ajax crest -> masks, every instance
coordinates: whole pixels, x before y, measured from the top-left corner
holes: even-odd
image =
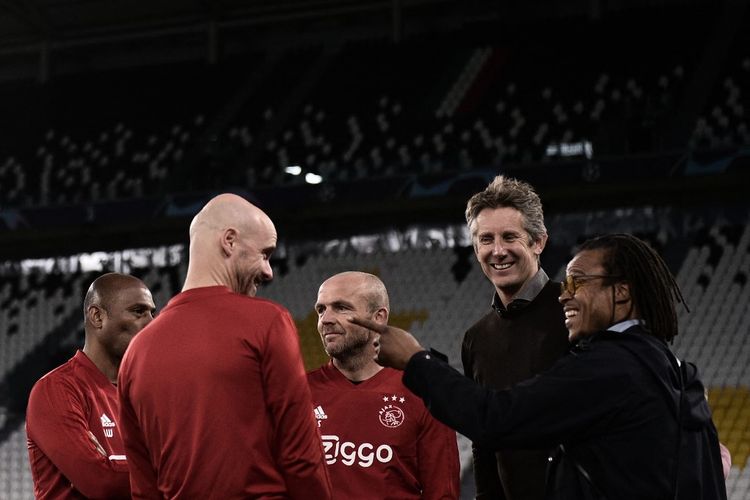
[[[381,408],[379,412],[379,419],[382,425],[389,428],[394,428],[400,426],[404,421],[404,413],[402,409],[392,404],[388,404]]]

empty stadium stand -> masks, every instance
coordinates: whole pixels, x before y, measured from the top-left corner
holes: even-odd
[[[747,97],[742,92],[748,80],[747,14],[743,12],[735,33],[723,34],[732,54],[709,75],[696,70],[696,58],[715,42],[705,25],[721,16],[686,8],[681,13],[656,11],[644,19],[638,12],[607,18],[596,24],[584,19],[503,27],[481,22],[455,34],[416,36],[397,45],[381,40],[348,41],[236,55],[214,65],[190,62],[57,78],[46,87],[30,88],[8,83],[0,87],[8,115],[27,116],[22,127],[0,117],[0,128],[16,139],[0,147],[0,203],[11,207],[64,205],[156,196],[172,192],[225,186],[248,187],[304,183],[304,176],[286,173],[290,165],[335,181],[513,165],[677,150],[722,151],[748,146]],[[671,120],[694,101],[706,103],[691,116],[683,117],[691,131],[676,142],[670,140],[678,129]],[[661,33],[666,18],[675,31],[665,40]],[[639,38],[630,37],[635,22],[639,27]]]

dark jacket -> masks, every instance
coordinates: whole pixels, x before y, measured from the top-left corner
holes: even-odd
[[[445,364],[423,353],[414,355],[404,374],[404,383],[423,399],[434,416],[484,447],[499,448],[557,448],[549,469],[546,497],[552,499],[669,499],[675,498],[720,500],[726,498],[718,439],[695,367],[683,362],[680,366],[665,344],[648,335],[637,325],[623,332],[601,332],[583,341],[549,370],[508,390],[490,390],[475,384]]]

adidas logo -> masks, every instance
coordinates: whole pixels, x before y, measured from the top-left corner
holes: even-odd
[[[115,424],[107,415],[103,413],[100,418],[104,433],[105,436],[109,438],[113,437]]]
[[[115,423],[105,414],[103,414],[100,418],[102,426],[105,428],[111,427],[115,427]]]
[[[314,413],[317,420],[321,420],[329,418],[320,405],[315,408],[314,409]]]

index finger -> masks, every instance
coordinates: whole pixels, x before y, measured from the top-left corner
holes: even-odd
[[[381,334],[387,333],[388,327],[386,324],[380,324],[371,320],[363,318],[353,316],[348,318],[348,321],[359,326],[363,327]]]

